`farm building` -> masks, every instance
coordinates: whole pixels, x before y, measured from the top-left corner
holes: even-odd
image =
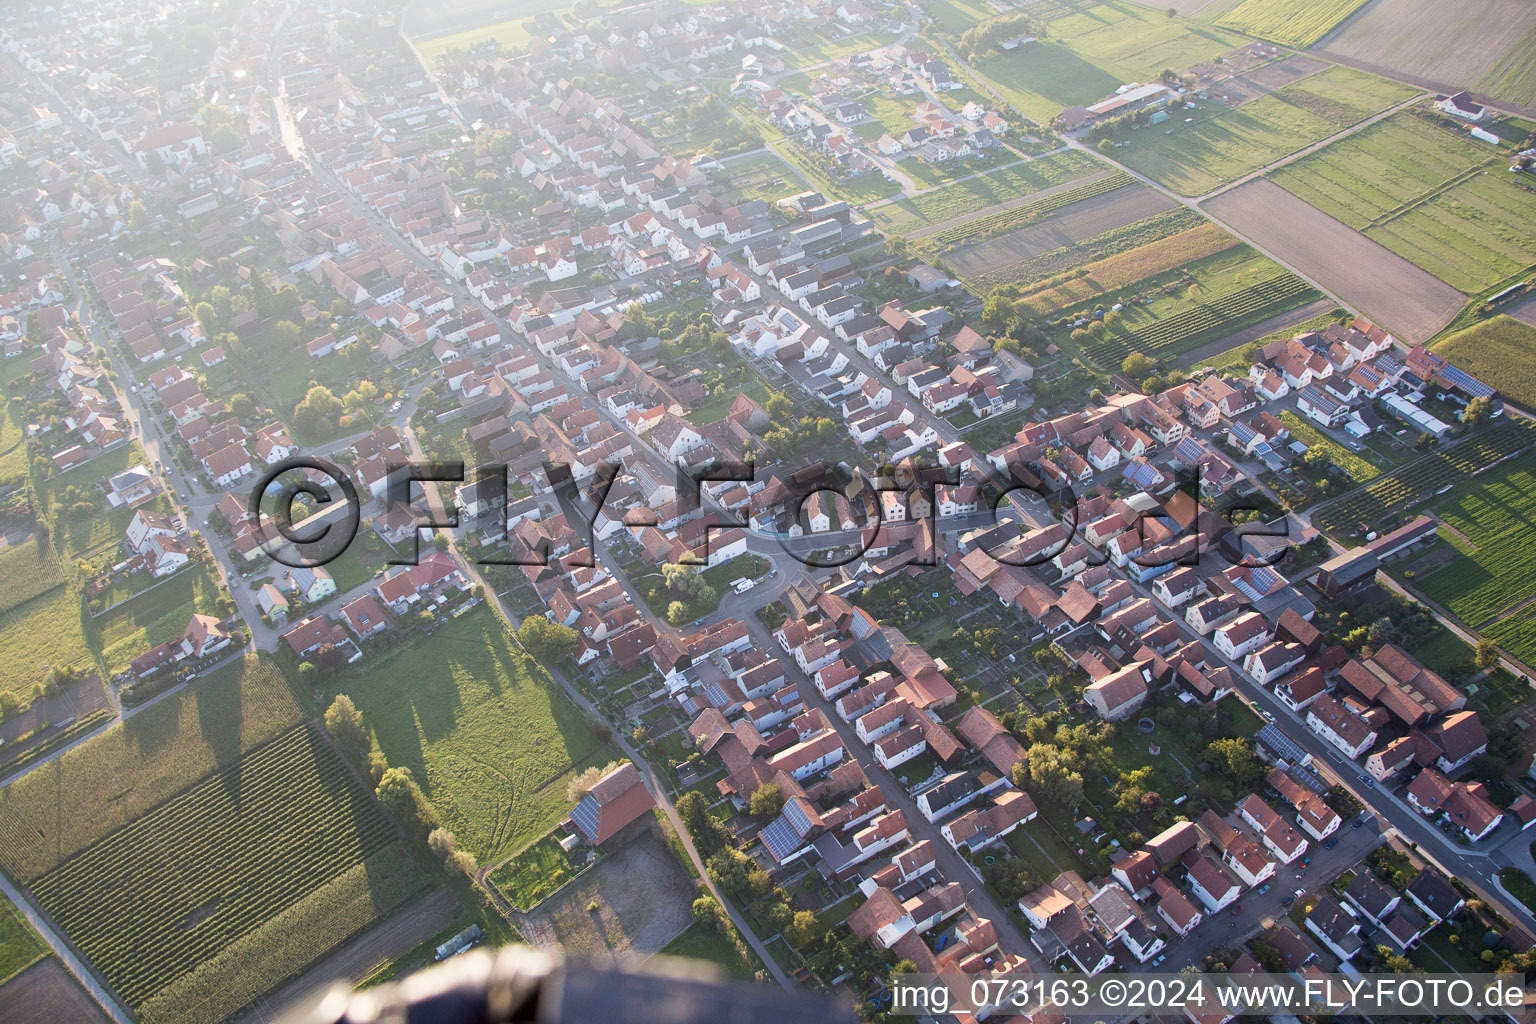
[[[644,785],[634,763],[626,762],[599,780],[577,805],[571,814],[571,823],[589,841],[595,845],[601,845],[633,821],[650,811],[654,804],[654,799]]]

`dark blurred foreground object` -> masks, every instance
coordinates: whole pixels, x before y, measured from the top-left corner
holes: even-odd
[[[688,962],[663,959],[634,969],[565,962],[561,957],[524,946],[509,946],[495,952],[475,950],[386,985],[356,993],[344,982],[283,1017],[283,1024],[848,1024],[853,1018],[846,1006],[826,998],[764,985],[719,980]]]

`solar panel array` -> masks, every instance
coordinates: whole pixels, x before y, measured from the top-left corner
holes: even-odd
[[[1278,758],[1292,764],[1299,764],[1306,758],[1306,753],[1300,746],[1273,723],[1264,725],[1255,739],[1259,745],[1270,751]]]
[[[599,830],[599,817],[600,809],[595,798],[589,793],[578,803],[571,816],[573,822],[590,840],[595,841]]]
[[[785,805],[782,816],[787,819],[794,831],[802,838],[810,833],[814,825],[805,812],[803,806],[795,799]]]
[[[803,838],[798,834],[785,813],[776,818],[759,832],[759,838],[775,859],[782,863],[804,845]]]
[[[1456,387],[1471,397],[1491,397],[1496,393],[1495,389],[1453,365],[1447,365],[1440,372],[1439,376],[1446,382]]]

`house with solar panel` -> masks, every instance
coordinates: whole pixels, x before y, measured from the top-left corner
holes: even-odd
[[[568,823],[594,846],[601,846],[634,821],[648,814],[654,806],[654,799],[645,786],[633,762],[626,762],[601,778],[577,804]]]

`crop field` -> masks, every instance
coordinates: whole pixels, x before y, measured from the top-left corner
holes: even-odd
[[[1026,202],[971,219],[958,219],[940,224],[936,230],[915,233],[922,239],[930,246],[946,249],[977,242],[1038,221],[1056,211],[1125,188],[1134,181],[1122,172],[1111,171],[1087,178],[1080,183],[1070,182],[1061,187],[1045,190]]]
[[[128,1004],[143,1009],[145,1020],[168,1022],[216,1020],[237,1009],[350,932],[332,928],[323,933],[270,930],[243,952],[238,981],[226,971],[218,987],[197,984],[199,968],[291,909],[314,898],[326,909],[347,903],[348,895],[325,887],[359,866],[375,917],[384,915],[421,890],[426,877],[407,852],[397,829],[335,751],[312,727],[298,726],[112,834],[31,882],[35,898]]]
[[[1529,420],[1506,417],[1474,436],[1382,476],[1339,500],[1317,508],[1312,515],[1313,521],[1322,529],[1340,538],[1354,538],[1367,530],[1402,521],[1410,511],[1443,487],[1456,485],[1536,442],[1536,425]]]
[[[1304,48],[1319,41],[1338,24],[1363,5],[1368,0],[1245,0],[1238,5],[1215,19],[1216,24],[1297,48]]]
[[[611,760],[582,714],[538,665],[511,642],[500,618],[483,608],[441,625],[430,640],[392,655],[387,661],[336,675],[327,685],[352,696],[391,764],[409,767],[435,806],[445,828],[455,832],[461,845],[487,864],[520,849],[552,827],[569,811],[565,788],[571,775],[591,764]]]
[[[1536,45],[1536,6],[1522,0],[1483,0],[1474,7],[1435,0],[1376,0],[1324,43],[1321,52],[1369,65],[1438,90],[1465,88],[1514,104],[1528,105],[1536,100],[1536,63],[1530,58]]]
[[[8,611],[39,595],[63,585],[66,581],[63,569],[53,551],[36,535],[0,549],[0,612]]]
[[[1536,327],[1509,316],[1501,315],[1434,343],[1433,350],[1467,372],[1498,389],[1503,397],[1527,409],[1536,409]]]
[[[1418,90],[1384,78],[1344,66],[1333,66],[1278,89],[1277,94],[1289,102],[1317,115],[1337,128],[1348,127],[1390,107],[1421,95]]]
[[[1248,236],[1289,265],[1301,268],[1306,274],[1336,296],[1410,343],[1426,341],[1462,309],[1466,296],[1424,270],[1268,180],[1260,178],[1202,204],[1208,213],[1240,234]]]
[[[93,624],[107,671],[113,673],[123,670],[132,659],[150,648],[181,636],[192,614],[215,614],[220,588],[206,564],[196,564],[147,591],[120,604],[96,619]]]
[[[1507,155],[1485,144],[1457,134],[1412,111],[1403,111],[1281,169],[1273,176],[1276,184],[1464,292],[1475,292],[1494,285],[1536,261],[1536,241],[1527,227],[1536,217],[1536,188],[1507,173]]]
[[[202,679],[138,713],[84,745],[36,769],[0,791],[0,866],[21,882],[34,879],[215,771],[234,765],[244,753],[300,723],[304,712],[273,660],[251,656]]]
[[[1158,358],[1173,355],[1223,334],[1227,334],[1313,300],[1318,295],[1309,285],[1289,272],[1280,271],[1272,276],[1243,288],[1205,300],[1122,335],[1112,335],[1088,348],[1088,354],[1103,367],[1118,366],[1130,352],[1138,352]]]
[[[83,612],[79,595],[73,587],[61,585],[0,613],[0,690],[25,695],[43,681],[50,668],[91,669],[93,662],[86,644],[81,620]]]
[[[1175,207],[1091,235],[1071,244],[1062,245],[1009,265],[996,275],[994,283],[1005,284],[1013,291],[1049,278],[1057,279],[1087,264],[1128,252],[1208,223],[1200,214],[1183,207]],[[981,277],[972,282],[974,288],[986,285],[989,278]]]
[[[37,962],[0,988],[0,1019],[10,1024],[57,1024],[62,1021],[78,1024],[111,1024],[110,1020],[57,959],[50,957]]]
[[[1456,616],[1477,630],[1490,626],[1500,613],[1536,595],[1536,453],[1527,453],[1488,469],[1429,507],[1454,532],[1447,539],[1461,551],[1461,559],[1413,581],[1427,596],[1449,608]]]
[[[1111,257],[1091,263],[1070,274],[1047,279],[1034,288],[1021,291],[1020,296],[1045,315],[1110,295],[1122,289],[1208,256],[1223,252],[1239,244],[1235,238],[1213,223],[1205,224]]]
[[[1114,232],[1173,209],[1178,204],[1161,193],[1142,186],[1130,186],[1080,201],[1042,220],[949,251],[943,258],[972,289],[984,295],[994,285],[1041,276],[1040,266],[1046,274],[1062,269],[1061,259],[1091,260],[1094,251],[1086,248],[1073,251],[1073,247],[1099,236]],[[1043,265],[1032,261],[1051,252],[1059,257]]]
[[[1100,162],[1079,151],[1067,151],[1048,155],[1028,162],[1017,162],[952,182],[940,189],[894,200],[869,211],[886,230],[899,232],[934,227],[947,221],[1005,202],[1023,203],[1034,194],[1051,187],[1109,173]]]

